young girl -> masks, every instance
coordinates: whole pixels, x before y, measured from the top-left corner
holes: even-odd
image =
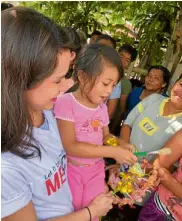
[[[164,147],[171,148],[172,152],[170,155],[166,155],[160,156],[154,161],[154,168],[156,173],[157,171],[158,176],[161,180],[158,189],[155,194],[153,194],[147,203],[142,210],[139,217],[139,221],[164,221],[168,220],[175,221],[182,221],[182,129],[175,134],[167,143]],[[172,174],[170,172],[170,167],[177,161],[179,161],[179,165],[177,171]]]
[[[109,121],[107,109],[105,102],[122,75],[122,68],[120,58],[115,49],[106,46],[98,45],[87,45],[82,51],[78,57],[75,67],[77,79],[79,83],[79,87],[75,92],[65,94],[56,101],[55,110],[54,109],[55,115],[58,120],[58,124],[64,147],[68,155],[68,170],[69,182],[73,196],[73,204],[76,211],[88,205],[92,199],[100,193],[104,192],[104,180],[105,174],[103,157],[110,157],[115,159],[120,163],[124,163],[131,164],[135,162],[136,158],[129,150],[118,147],[103,146],[103,140],[109,133],[108,125]],[[131,146],[127,144],[124,144],[126,148],[130,148]]]
[[[109,195],[103,194],[96,198],[88,207],[73,214],[72,197],[67,178],[67,158],[61,142],[57,124],[52,112],[49,110],[53,108],[54,101],[59,93],[61,79],[64,77],[68,70],[70,63],[74,56],[72,52],[74,46],[69,44],[67,37],[62,29],[61,29],[49,19],[36,11],[27,8],[15,7],[2,12],[1,26],[2,34],[1,38],[2,42],[2,124],[1,186],[2,188],[1,197],[1,215],[2,221],[21,221],[19,220],[34,221],[42,220],[51,221],[88,221],[95,217],[105,215],[112,206],[113,198]]]

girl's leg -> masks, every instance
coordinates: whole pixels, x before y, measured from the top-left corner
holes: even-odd
[[[167,219],[164,213],[157,208],[154,200],[154,193],[149,199],[141,211],[140,215],[139,216],[139,221],[166,221]]]
[[[73,206],[75,211],[79,210],[83,208],[82,206],[83,198],[83,182],[82,177],[79,170],[80,170],[80,168],[72,165],[68,164],[68,181],[71,191],[73,199]]]
[[[87,181],[87,183],[85,183],[83,195],[83,207],[88,206],[91,201],[97,196],[100,194],[105,192],[105,179],[104,181],[105,176],[104,165],[104,161],[93,166],[92,170],[89,173],[85,174],[85,181]],[[97,221],[100,219],[98,218],[94,219],[91,221]]]

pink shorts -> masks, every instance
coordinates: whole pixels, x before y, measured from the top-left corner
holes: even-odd
[[[68,180],[70,188],[72,193],[73,199],[73,204],[75,211],[79,210],[90,204],[90,203],[95,197],[104,192],[105,188],[105,177],[104,160],[102,160],[95,164],[85,167],[75,166],[69,163],[68,164]],[[99,219],[94,219],[94,221],[98,220]]]

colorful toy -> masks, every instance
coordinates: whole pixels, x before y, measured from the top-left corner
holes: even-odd
[[[134,165],[129,167],[125,167],[125,165],[121,165],[120,168],[120,174],[118,178],[114,173],[111,172],[108,183],[110,185],[114,192],[114,194],[117,198],[119,202],[119,206],[124,206],[122,205],[128,204],[132,207],[135,202],[142,202],[143,198],[147,193],[152,191],[157,187],[159,183],[159,179],[158,179],[156,174],[152,174],[152,168],[153,166],[146,160],[148,159],[142,159],[144,160],[140,163],[135,163]],[[146,152],[134,152],[135,155],[141,157],[147,156],[150,154],[169,154],[171,153],[169,148],[165,148],[163,149],[158,151]],[[106,145],[115,146],[119,146],[119,140],[116,136],[111,135],[106,138],[104,142]],[[125,196],[124,198],[120,198],[115,194],[120,193]],[[149,171],[151,172],[146,172]]]
[[[150,192],[155,189],[158,184],[159,184],[159,180],[157,179],[157,175],[150,173],[145,173],[146,167],[142,169],[140,164],[138,163],[137,163],[132,166],[131,166],[127,172],[120,172],[120,176],[116,177],[114,173],[111,173],[109,179],[108,183],[111,187],[113,190],[115,195],[119,192],[125,196],[126,197],[122,198],[117,197],[119,201],[119,206],[124,206],[122,205],[128,204],[132,207],[135,202],[142,202],[143,197],[145,196],[147,192]],[[147,162],[143,162],[143,166],[144,165],[150,166],[151,169],[151,165]]]
[[[164,148],[156,151],[142,152],[134,152],[135,157],[136,156],[143,157],[150,155],[157,155],[155,154],[162,155],[167,155],[171,153],[171,149],[169,148]]]

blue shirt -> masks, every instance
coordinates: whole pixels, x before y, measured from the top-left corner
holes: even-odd
[[[138,87],[134,89],[133,89],[131,93],[129,95],[127,101],[127,109],[128,113],[141,101],[140,98],[140,96],[144,88],[142,87]]]
[[[115,87],[112,92],[108,99],[110,100],[113,99],[120,99],[121,93],[121,82],[119,82]]]
[[[134,89],[133,89],[131,93],[129,95],[127,101],[127,113],[128,113],[141,101],[140,97],[142,93],[142,92],[144,89],[144,87],[138,87]],[[166,97],[168,97],[165,93],[161,94]]]

